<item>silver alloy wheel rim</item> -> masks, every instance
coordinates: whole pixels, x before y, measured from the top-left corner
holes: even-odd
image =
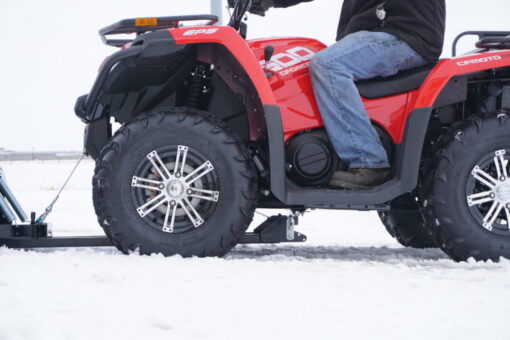
[[[179,144],[173,165],[173,169],[169,169],[170,166],[163,161],[156,150],[152,151],[146,157],[161,180],[132,176],[131,187],[148,190],[157,193],[157,195],[149,199],[135,209],[141,218],[144,218],[157,209],[164,211],[164,220],[161,226],[162,231],[168,233],[173,233],[178,209],[182,209],[192,225],[196,228],[203,224],[204,220],[196,208],[200,201],[209,201],[217,203],[219,199],[219,191],[201,189],[201,185],[197,185],[204,176],[214,171],[214,165],[208,160],[199,166],[195,167],[187,163],[188,147]],[[186,174],[185,169],[189,169]]]
[[[510,180],[508,172],[508,166],[509,160],[505,158],[506,150],[498,150],[493,153],[492,161],[490,158],[483,164],[477,164],[473,169],[466,189],[468,194],[473,191],[470,188],[470,181],[473,188],[477,186],[480,192],[472,193],[467,196],[467,203],[472,213],[485,229],[492,232],[496,231],[495,224],[500,226],[506,224],[506,231],[510,233]]]

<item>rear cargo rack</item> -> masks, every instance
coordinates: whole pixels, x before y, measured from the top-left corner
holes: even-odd
[[[110,46],[121,47],[128,43],[133,41],[133,39],[108,39],[107,35],[128,34],[136,33],[138,35],[146,32],[179,27],[180,23],[184,21],[196,21],[205,20],[209,21],[204,25],[215,25],[218,21],[218,17],[214,15],[205,14],[203,15],[169,16],[165,17],[141,18],[125,19],[108,26],[100,30],[99,33],[104,43]]]
[[[458,35],[455,39],[453,43],[452,52],[453,57],[457,56],[457,46],[460,39],[466,36],[478,36],[479,40],[476,44],[476,47],[482,49],[510,49],[510,31],[467,31]]]

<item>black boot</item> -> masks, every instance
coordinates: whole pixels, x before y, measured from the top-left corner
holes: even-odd
[[[366,168],[356,168],[345,171],[336,171],[333,175],[330,182],[330,186],[335,187],[359,190],[364,190],[373,188],[389,180],[391,173],[391,168],[385,168],[374,169]]]

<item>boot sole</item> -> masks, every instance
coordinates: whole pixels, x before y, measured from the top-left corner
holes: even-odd
[[[368,186],[349,182],[340,180],[331,180],[329,184],[331,186],[337,188],[347,189],[358,190],[367,190],[372,189],[376,186]]]

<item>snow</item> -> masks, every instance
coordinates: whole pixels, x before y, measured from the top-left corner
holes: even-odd
[[[237,339],[478,339],[482,338],[507,339],[510,329],[510,260],[497,263],[454,263],[439,250],[418,250],[402,248],[386,234],[375,213],[326,211],[314,211],[304,215],[297,230],[308,235],[307,243],[296,245],[237,246],[226,258],[186,259],[175,257],[123,255],[113,248],[96,248],[24,251],[0,248],[0,340],[26,339]],[[52,199],[74,162],[1,162],[11,186],[24,206],[40,212]],[[93,163],[86,160],[79,168],[49,219],[53,222],[55,235],[101,234],[93,213],[90,188]],[[265,218],[257,214],[255,225]]]

